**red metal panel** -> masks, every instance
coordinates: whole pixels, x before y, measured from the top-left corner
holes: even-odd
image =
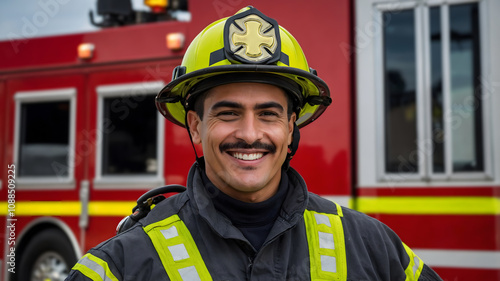
[[[116,232],[116,227],[120,221],[124,217],[101,217],[95,216],[90,218],[89,223],[86,240],[85,241],[85,251],[87,251],[91,248],[108,239],[114,236]]]
[[[451,268],[433,268],[440,276],[444,281],[460,281],[485,280],[483,281],[489,280],[493,281],[494,280],[500,280],[500,270],[490,269],[473,269]]]
[[[375,196],[373,197],[382,196],[493,196],[497,196],[500,192],[500,186],[451,186],[447,187],[431,187],[427,188],[417,187],[408,187],[400,188],[396,187],[388,188],[357,188],[357,196]]]
[[[500,239],[497,227],[500,221],[500,216],[476,215],[399,215],[377,214],[370,215],[380,220],[386,224],[397,233],[404,242],[412,248],[430,249],[471,250],[500,250]]]
[[[183,52],[173,52],[166,47],[166,36],[168,32],[181,32],[186,33],[186,23],[172,22],[162,22],[164,23],[137,25],[125,28],[106,29],[98,32],[28,39],[15,49],[10,42],[0,42],[0,53],[5,59],[0,60],[0,70],[5,71],[32,68],[83,66],[93,63],[105,63],[142,60],[181,56]],[[77,48],[80,43],[91,43],[95,45],[94,57],[88,61],[80,61],[77,56]]]

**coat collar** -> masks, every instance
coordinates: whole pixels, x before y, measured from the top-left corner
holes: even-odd
[[[228,218],[216,210],[211,199],[212,196],[204,186],[201,169],[196,162],[191,168],[188,175],[187,186],[187,190],[191,205],[194,209],[209,225],[220,236],[227,239],[232,238],[246,241],[246,239],[238,229],[232,225]],[[287,172],[289,179],[289,188],[278,217],[265,243],[273,239],[294,226],[302,219],[305,210],[308,203],[309,197],[306,185],[302,177],[294,169],[289,168]]]

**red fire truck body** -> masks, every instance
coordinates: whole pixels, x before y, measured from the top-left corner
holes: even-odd
[[[51,241],[49,236],[65,241],[66,249],[55,248],[56,255],[52,260],[72,254],[71,263],[92,247],[114,235],[117,223],[131,212],[137,198],[149,189],[166,184],[185,184],[188,170],[194,162],[194,152],[185,130],[160,118],[158,113],[151,118],[156,124],[142,123],[134,112],[147,97],[152,98],[170,79],[174,67],[180,64],[187,45],[206,25],[223,16],[230,16],[246,4],[239,1],[189,1],[190,22],[168,21],[102,29],[94,32],[47,37],[18,39],[0,42],[0,120],[1,198],[4,231],[0,232],[1,269],[4,280],[26,269],[21,267],[44,262],[36,257],[51,250],[50,245],[38,246],[34,243]],[[366,153],[365,124],[359,119],[371,119],[364,112],[365,83],[359,73],[371,64],[364,64],[363,57],[373,48],[363,46],[362,33],[368,29],[359,18],[360,1],[337,0],[302,3],[254,1],[253,5],[267,15],[274,18],[295,36],[306,54],[309,64],[330,87],[333,103],[317,121],[301,130],[301,140],[298,152],[290,164],[304,176],[310,191],[375,217],[388,225],[431,266],[446,280],[500,280],[500,217],[499,128],[488,128],[484,161],[488,178],[473,180],[406,180],[370,182],[367,175],[380,168],[377,164],[371,165],[378,151]],[[139,174],[127,173],[127,160],[136,156],[128,144],[121,144],[118,132],[125,130],[112,120],[123,120],[134,126],[152,128],[157,133],[138,137],[153,139],[154,153],[150,153]],[[66,121],[45,130],[29,124],[38,119],[29,112],[45,113],[37,104],[43,104],[61,111]],[[45,162],[31,159],[30,151],[36,151],[37,155],[57,151],[66,157],[46,163],[52,172],[49,176],[22,165]],[[65,134],[64,149],[38,145],[44,134],[56,134],[62,123]],[[166,39],[169,34],[185,35],[185,43],[180,50],[167,46]],[[79,58],[78,48],[82,44],[92,44],[93,50],[90,58]],[[498,115],[491,109],[483,120],[485,128]],[[497,77],[489,79],[492,89],[499,93]],[[479,5],[499,6],[490,1],[480,1]],[[498,97],[491,96],[491,104],[498,105]]]

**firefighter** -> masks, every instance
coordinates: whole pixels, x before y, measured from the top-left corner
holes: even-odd
[[[339,280],[441,280],[393,231],[379,221],[308,192],[304,179],[288,164],[299,143],[299,128],[308,125],[320,116],[331,102],[328,86],[309,68],[304,55],[296,40],[274,20],[252,7],[246,7],[231,17],[219,20],[205,28],[192,42],[186,52],[182,64],[175,69],[172,80],[158,95],[156,101],[158,110],[171,122],[187,128],[192,143],[201,145],[204,157],[198,157],[189,172],[186,191],[162,201],[143,219],[126,231],[90,250],[73,268],[67,280]]]

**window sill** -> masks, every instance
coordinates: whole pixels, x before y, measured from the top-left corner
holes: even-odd
[[[23,178],[18,178],[16,181],[16,189],[23,190],[66,190],[75,189],[76,185],[74,179],[53,177],[49,178],[43,177],[27,177]]]
[[[94,188],[102,190],[111,189],[135,189],[146,190],[160,186],[164,185],[165,181],[162,177],[154,176],[136,175],[138,176],[105,176],[98,178],[94,179]]]

